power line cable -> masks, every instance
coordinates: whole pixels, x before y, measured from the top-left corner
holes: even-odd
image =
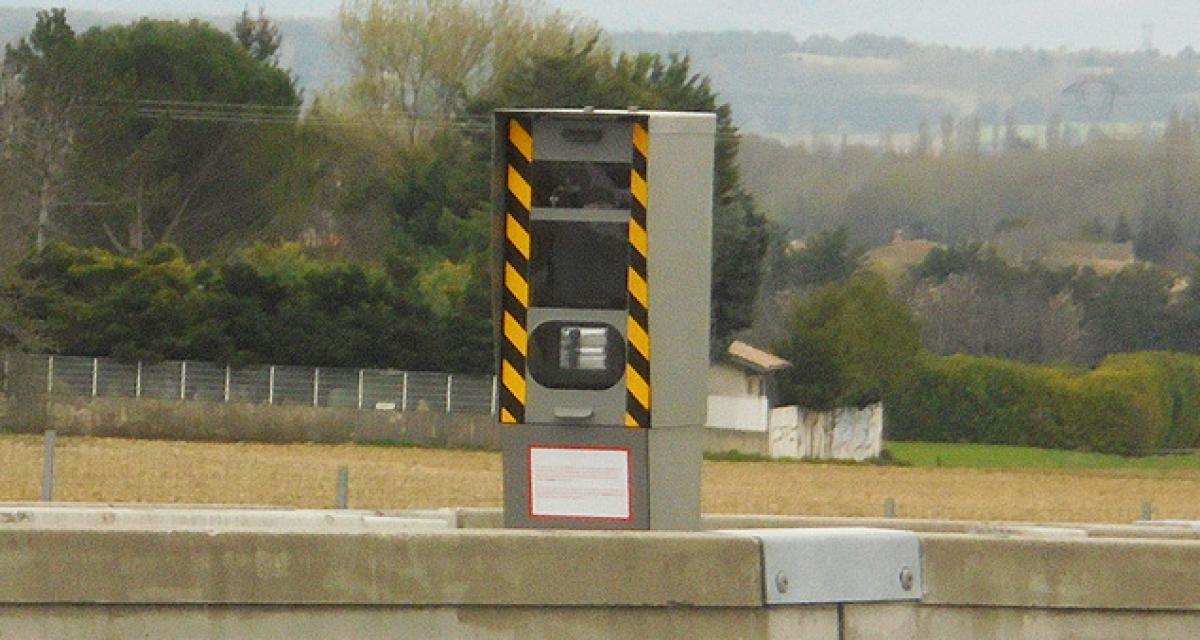
[[[111,99],[89,101],[74,108],[95,111],[109,111],[119,108],[133,108],[136,116],[150,118],[165,118],[178,121],[241,124],[300,124],[319,127],[344,127],[348,128],[369,127],[397,128],[417,124],[426,124],[456,130],[481,132],[490,131],[494,124],[488,116],[432,114],[386,109],[370,120],[326,114],[315,114],[303,106],[269,105],[250,103],[229,103],[206,101],[157,100],[120,100]],[[717,139],[740,138],[740,133],[719,132]],[[395,120],[391,122],[378,122],[379,118]]]

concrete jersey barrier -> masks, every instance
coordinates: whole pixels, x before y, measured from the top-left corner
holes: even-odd
[[[1002,527],[993,523],[926,523],[937,532],[880,531],[871,520],[826,522],[855,528],[825,528],[805,519],[775,519],[777,524],[801,525],[802,533],[770,528],[772,517],[708,517],[709,522],[753,524],[761,529],[737,532],[592,532],[449,529],[497,517],[486,510],[443,510],[403,513],[298,511],[270,509],[155,509],[106,505],[16,506],[0,508],[0,637],[313,638],[526,638],[931,638],[1200,638],[1200,539],[1161,539],[1162,527]],[[792,603],[770,590],[800,594],[844,578],[853,562],[897,582],[905,565],[883,567],[885,555],[870,559],[887,542],[910,540],[920,547],[910,588],[902,599],[798,596]],[[798,563],[781,583],[771,547],[791,544]]]

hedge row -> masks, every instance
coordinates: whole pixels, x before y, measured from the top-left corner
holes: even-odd
[[[1098,368],[1085,372],[967,356],[928,357],[885,400],[889,439],[1017,445],[1138,455],[1158,450],[1200,448],[1200,357],[1176,353],[1146,352],[1109,356]]]

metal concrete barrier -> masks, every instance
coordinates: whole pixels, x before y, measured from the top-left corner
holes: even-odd
[[[989,523],[917,522],[906,533],[895,521],[710,516],[707,522],[738,531],[722,533],[530,531],[466,528],[499,518],[493,510],[462,510],[392,513],[271,509],[151,508],[101,505],[17,505],[0,508],[0,637],[311,638],[813,638],[817,639],[914,638],[1200,638],[1200,542],[1189,527],[1007,527]],[[879,575],[889,592],[855,592]]]
[[[453,511],[390,515],[375,511],[266,509],[262,508],[198,508],[123,506],[85,506],[67,504],[62,506],[0,506],[0,527],[13,530],[54,531],[78,530],[85,531],[173,532],[195,531],[214,533],[236,531],[271,533],[388,533],[455,528]]]
[[[806,529],[747,529],[718,531],[723,534],[754,539],[761,545],[762,554],[764,602],[768,605],[800,605],[919,601],[923,592],[923,583],[919,536],[912,532],[883,529],[857,528],[810,528]]]

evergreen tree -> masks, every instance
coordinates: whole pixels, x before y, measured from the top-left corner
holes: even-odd
[[[265,10],[260,7],[258,18],[250,16],[248,9],[244,9],[234,28],[234,34],[240,44],[247,49],[255,59],[264,62],[276,60],[278,51],[282,43],[282,39],[277,26],[270,21],[265,15]]]
[[[784,251],[775,264],[777,287],[791,287],[803,289],[817,287],[847,279],[858,269],[858,260],[856,254],[851,250],[848,230],[844,225],[835,230],[821,232],[809,238],[804,247],[795,251]]]
[[[917,158],[925,158],[931,154],[933,141],[928,120],[923,118],[919,123],[916,141],[912,151],[912,155]]]
[[[105,109],[81,111],[76,139],[81,154],[75,168],[86,182],[90,201],[98,203],[73,221],[74,237],[90,243],[106,243],[117,250],[137,253],[161,242],[176,242],[191,250],[207,251],[248,230],[262,226],[271,212],[265,204],[263,183],[275,176],[272,170],[285,161],[291,121],[300,102],[293,78],[285,71],[255,58],[230,35],[200,21],[182,22],[143,19],[131,24],[89,30],[77,40],[84,96]],[[253,118],[263,118],[251,127],[230,124]],[[246,105],[229,114],[229,105]],[[229,215],[232,208],[242,215]]]
[[[827,285],[794,306],[787,321],[788,337],[772,348],[794,365],[782,375],[781,384],[785,401],[818,410],[827,410],[847,406],[864,406],[878,401],[908,375],[920,350],[919,326],[905,305],[891,296],[883,279],[873,274],[862,274],[845,282]]]
[[[68,23],[64,8],[38,12],[33,30],[15,45],[6,45],[0,76],[6,94],[0,104],[3,125],[0,129],[0,161],[4,166],[6,195],[17,204],[19,228],[32,229],[34,247],[40,251],[50,240],[60,221],[62,210],[79,185],[70,169],[77,156],[78,107],[82,101],[80,86],[83,78],[79,71],[82,62],[75,33]]]
[[[977,156],[981,153],[982,147],[982,122],[979,116],[976,114],[963,119],[959,123],[958,137],[960,150],[967,156]]]
[[[941,155],[946,156],[951,155],[954,151],[955,141],[954,137],[955,131],[955,120],[952,114],[947,113],[942,116],[940,121],[941,135]]]
[[[1162,204],[1160,198],[1148,197],[1146,207],[1143,212],[1136,237],[1132,240],[1135,254],[1138,259],[1151,262],[1162,263],[1169,259],[1181,245],[1180,230],[1178,224]]]
[[[1167,327],[1168,289],[1172,279],[1160,269],[1152,267],[1129,267],[1119,272],[1093,295],[1084,299],[1085,325],[1092,352],[1092,362],[1098,362],[1105,354],[1169,348],[1166,332]]]
[[[1017,126],[1015,110],[1010,108],[1005,114],[1004,123],[1004,128],[1003,149],[1007,152],[1030,148],[1030,142],[1021,137]]]
[[[1133,233],[1125,214],[1120,214],[1113,229],[1112,238],[1112,242],[1117,243],[1124,243],[1133,240]]]
[[[1062,120],[1061,115],[1057,112],[1052,112],[1046,121],[1045,142],[1047,150],[1058,150],[1062,145]]]

